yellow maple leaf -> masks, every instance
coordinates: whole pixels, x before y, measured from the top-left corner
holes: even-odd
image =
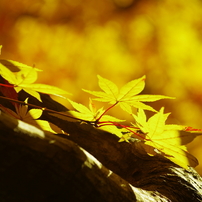
[[[41,101],[40,94],[38,92],[52,95],[61,96],[65,94],[70,94],[64,90],[61,89],[54,86],[43,84],[38,84],[34,83],[37,79],[37,72],[42,70],[36,69],[38,68],[28,66],[21,63],[9,60],[0,60],[0,74],[3,78],[9,82],[16,91],[17,93],[23,90],[34,97]]]
[[[148,110],[153,111],[155,112],[156,110],[149,106],[141,102],[151,102],[156,101],[162,99],[174,99],[171,97],[160,95],[137,95],[144,89],[145,85],[145,82],[146,76],[142,76],[141,78],[133,80],[127,83],[119,90],[117,86],[113,82],[98,75],[99,83],[100,88],[104,91],[97,91],[83,90],[97,97],[97,98],[92,99],[103,102],[107,102],[115,106],[115,105],[119,105],[122,109],[130,114],[132,114],[132,108],[130,107],[140,108]]]
[[[187,152],[186,146],[182,142],[187,143],[193,140],[193,134],[187,134],[189,133],[183,134],[179,133],[179,130],[185,131],[187,127],[178,125],[166,125],[165,122],[170,113],[164,114],[164,108],[161,108],[160,111],[155,114],[150,118],[146,122],[146,116],[143,109],[139,109],[137,115],[133,115],[136,121],[136,124],[145,135],[144,139],[141,143],[146,152],[150,155],[161,154],[175,163],[187,169],[189,165],[190,166],[194,167],[198,165],[198,162],[196,158]]]
[[[6,113],[14,117],[15,118],[23,121],[34,126],[35,126],[40,129],[46,131],[53,133],[65,133],[60,128],[53,124],[47,121],[43,120],[39,120],[43,112],[43,110],[41,109],[35,109],[35,108],[28,110],[28,105],[15,105],[15,108],[16,112],[15,112],[12,110],[1,105],[0,104],[0,109],[4,111]],[[26,99],[25,102],[27,104],[28,99]]]

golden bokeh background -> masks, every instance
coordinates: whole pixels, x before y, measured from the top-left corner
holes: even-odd
[[[202,0],[187,1],[181,0],[172,1],[168,0],[103,0],[99,1],[89,0],[12,0],[12,2],[0,0],[0,42],[3,46],[1,58],[15,60],[43,70],[39,75],[38,82],[57,86],[72,93],[71,99],[86,105],[89,96],[80,89],[98,90],[97,74],[114,82],[120,87],[129,81],[147,75],[146,87],[143,93],[168,95],[176,97],[176,100],[163,100],[151,104],[158,110],[162,106],[166,106],[166,112],[172,112],[168,122],[187,125],[197,128],[202,128],[202,7]],[[197,137],[188,147],[190,152],[198,158],[200,164],[196,169],[202,176],[202,137]],[[126,118],[131,121],[120,109],[112,110],[111,114],[122,119]],[[70,107],[64,99],[59,101]]]

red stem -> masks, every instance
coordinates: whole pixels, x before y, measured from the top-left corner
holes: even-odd
[[[14,86],[11,84],[4,84],[0,83],[0,86],[9,87],[13,88]]]
[[[45,107],[41,107],[33,104],[29,104],[22,101],[17,100],[1,96],[0,97],[0,98],[15,102],[23,105],[26,105],[36,108],[50,112],[65,116],[66,117],[67,117],[81,121],[85,122],[89,122],[90,121],[86,121],[72,116],[65,114],[61,112],[58,112],[54,110],[49,109]]]
[[[104,114],[105,114],[111,109],[118,104],[119,101],[116,102],[116,103],[112,105],[104,111],[96,121],[96,123],[98,123],[100,119],[101,119]]]
[[[147,139],[145,138],[139,134],[134,132],[134,131],[129,128],[131,128],[140,129],[135,127],[131,127],[124,125],[114,122],[112,122],[108,121],[110,122],[99,122],[99,124],[101,123],[101,125],[99,125],[97,126],[100,127],[108,125],[113,125],[118,126],[124,128],[130,132],[131,132],[135,135],[145,140]]]

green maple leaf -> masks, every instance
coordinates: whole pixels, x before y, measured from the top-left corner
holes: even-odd
[[[136,119],[136,124],[145,135],[145,137],[143,140],[144,143],[142,145],[148,154],[152,155],[159,154],[163,155],[175,163],[185,168],[189,166],[195,167],[198,163],[197,159],[193,156],[187,152],[186,146],[182,144],[191,142],[195,136],[191,134],[186,133],[179,133],[179,131],[186,131],[187,126],[175,125],[166,125],[165,122],[168,117],[170,113],[164,114],[164,108],[160,108],[162,109],[146,121],[146,116],[144,110],[140,109],[137,114],[132,116]]]
[[[153,111],[157,111],[151,107],[141,102],[151,102],[156,101],[162,99],[174,99],[171,97],[160,95],[137,95],[144,89],[145,85],[145,79],[146,77],[144,76],[138,79],[133,80],[124,85],[119,91],[118,87],[113,82],[98,75],[99,83],[100,88],[104,91],[92,91],[83,89],[84,91],[89,93],[97,97],[97,98],[92,99],[103,102],[107,102],[113,105],[119,104],[122,109],[127,112],[131,114],[132,114],[132,107],[140,108]]]
[[[39,92],[42,93],[59,96],[66,94],[70,94],[69,93],[59,88],[50,85],[42,84],[38,84],[34,83],[37,79],[37,72],[40,71],[39,69],[22,64],[21,63],[9,60],[0,60],[0,75],[11,84],[12,84],[17,93],[23,90],[34,97],[41,101],[40,95]]]

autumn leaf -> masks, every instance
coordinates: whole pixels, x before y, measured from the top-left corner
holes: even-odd
[[[29,123],[33,125],[34,125],[39,128],[45,131],[47,131],[54,134],[58,134],[59,133],[69,135],[66,133],[57,126],[54,124],[45,120],[35,120],[35,122],[33,123]]]
[[[164,108],[161,108],[160,111],[155,114],[150,118],[146,122],[146,116],[143,109],[139,109],[137,115],[133,115],[136,121],[136,125],[139,127],[142,132],[146,134],[145,137],[143,146],[147,153],[151,155],[160,154],[164,156],[172,161],[177,164],[185,168],[189,166],[195,167],[198,163],[197,159],[193,156],[187,152],[186,146],[182,143],[183,141],[187,143],[193,140],[192,134],[182,134],[178,132],[181,130],[186,130],[186,126],[174,125],[166,125],[165,122],[168,117],[170,113],[164,114]]]
[[[72,110],[68,111],[68,113],[72,115],[74,117],[76,117],[80,119],[81,120],[89,121],[91,122],[96,121],[97,118],[104,112],[103,108],[101,108],[97,110],[96,109],[94,105],[93,104],[91,99],[89,99],[89,108],[83,105],[84,104],[77,103],[69,99],[68,100],[72,106],[73,106],[75,110],[76,108],[76,111]]]
[[[11,84],[13,84],[17,82],[17,80],[15,74],[12,72],[6,67],[0,63],[0,75]]]
[[[117,101],[118,91],[118,87],[112,82],[111,81],[101,77],[101,76],[98,75],[99,83],[100,88],[104,91],[105,95],[108,95],[109,97],[110,100],[111,98],[111,103],[113,104]]]
[[[37,84],[33,83],[37,80],[37,72],[40,71],[39,69],[22,64],[17,62],[11,61],[0,60],[0,73],[3,78],[11,84],[10,87],[13,87],[16,91],[17,93],[23,90],[34,97],[41,101],[40,95],[39,92],[42,93],[59,96],[66,94],[70,94],[69,93],[59,88],[50,85],[42,84]]]
[[[79,103],[77,103],[69,99],[68,99],[71,105],[77,110],[75,111],[71,110],[67,112],[70,114],[74,117],[76,117],[80,119],[82,122],[82,120],[84,121],[97,122],[98,120],[100,121],[96,124],[101,124],[105,122],[117,122],[124,121],[126,120],[121,120],[112,116],[106,115],[104,115],[105,109],[104,111],[103,107],[97,110],[91,99],[89,99],[89,108]]]
[[[15,105],[16,112],[15,112],[12,110],[1,105],[0,104],[0,109],[4,111],[6,113],[17,119],[21,120],[38,128],[52,133],[65,133],[60,128],[53,124],[47,121],[43,120],[39,120],[43,112],[43,110],[41,109],[35,109],[35,108],[28,110],[28,105]],[[25,103],[27,103],[28,99],[27,100],[26,98]]]
[[[133,124],[133,126],[137,126],[144,134],[148,133],[149,129],[148,127],[147,118],[145,113],[144,110],[140,109],[139,109],[137,113],[137,115],[132,114],[136,122],[136,125]]]
[[[111,104],[115,104],[117,101],[118,91],[118,87],[112,82],[111,81],[101,77],[101,76],[98,75],[99,83],[100,88],[105,92],[99,91],[91,91],[83,89],[83,91],[87,92],[93,95],[99,97],[97,98],[92,99],[95,100],[103,102],[109,102]]]
[[[116,127],[117,122],[122,122],[126,120],[121,120],[112,116],[104,114],[105,110],[102,108],[101,108],[97,110],[91,99],[89,99],[89,108],[79,103],[77,103],[69,99],[68,98],[69,101],[76,111],[72,110],[70,110],[62,114],[61,112],[60,114],[54,113],[50,113],[50,115],[54,116],[63,120],[76,122],[74,121],[80,121],[81,123],[86,122],[90,123],[97,128],[103,130],[107,131],[113,134],[114,134],[120,138],[122,137],[122,133],[120,129]],[[76,119],[73,118],[77,117],[76,118]]]
[[[131,136],[131,134],[129,133],[125,133],[127,134],[122,134],[122,136],[120,136],[119,142],[129,142],[129,140]]]
[[[108,124],[101,126],[99,129],[106,131],[119,137],[120,138],[122,138],[123,134],[122,134],[121,130],[114,125],[113,124],[107,125]]]
[[[146,77],[144,76],[138,79],[133,80],[124,85],[119,91],[117,86],[113,82],[98,75],[99,84],[100,88],[104,91],[92,91],[83,89],[84,91],[89,93],[97,97],[97,98],[92,99],[94,100],[103,102],[107,102],[113,105],[115,105],[119,104],[122,109],[130,114],[132,114],[132,107],[146,109],[144,110],[156,111],[156,110],[149,106],[141,102],[151,102],[156,101],[162,99],[174,99],[171,97],[159,95],[136,95],[139,94],[144,89],[145,85],[145,81]]]
[[[8,60],[0,59],[0,63],[8,69],[13,72],[17,72],[16,73],[23,70],[24,71],[26,71],[33,67],[27,65],[16,61],[10,60]],[[35,68],[37,71],[42,71],[42,70]]]
[[[150,106],[143,103],[139,101],[137,102],[129,101],[127,102],[119,102],[119,104],[121,108],[122,109],[128,113],[131,114],[133,113],[132,108],[133,107],[138,108],[136,109],[140,108],[142,109],[151,111],[156,112],[156,110]]]
[[[103,122],[110,122],[108,123],[113,122],[111,123],[119,122],[123,122],[126,120],[119,119],[115,117],[108,115],[103,115],[100,120],[99,123],[100,124]]]
[[[21,84],[20,87],[22,89],[28,93],[35,97],[39,100],[41,100],[39,95],[38,92],[46,94],[53,95],[61,97],[64,97],[61,95],[68,94],[70,93],[66,92],[66,91],[54,86],[43,84]],[[35,94],[36,93],[38,94]]]
[[[124,85],[120,90],[120,92],[118,96],[118,100],[121,101],[126,101],[131,100],[131,97],[133,97],[138,94],[143,90],[145,86],[145,82],[144,82],[146,78],[146,76],[144,76],[138,79],[133,80]]]

